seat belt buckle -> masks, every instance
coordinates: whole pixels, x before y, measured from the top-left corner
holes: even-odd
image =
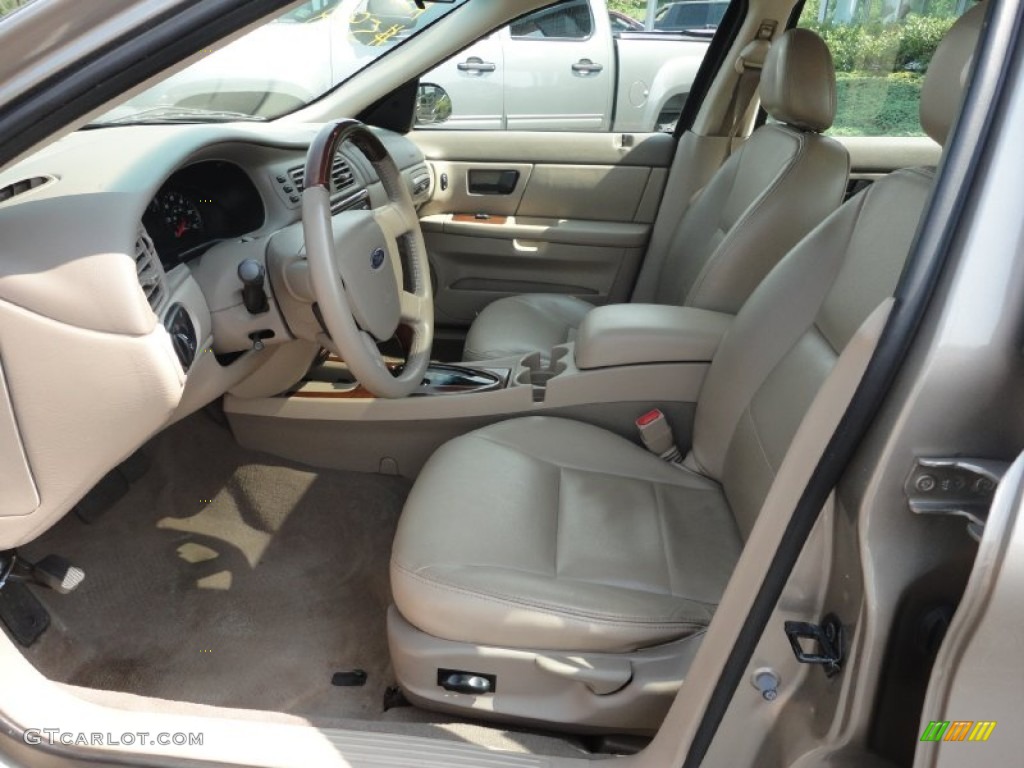
[[[674,464],[682,464],[683,458],[675,442],[673,432],[663,412],[659,409],[655,408],[634,420],[645,448],[665,461]]]

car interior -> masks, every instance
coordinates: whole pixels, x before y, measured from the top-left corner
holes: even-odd
[[[832,749],[830,765],[911,766],[933,665],[973,567],[978,544],[959,519],[914,514],[908,458],[950,450],[937,438],[889,457],[899,418],[881,419],[800,540],[793,516],[884,336],[947,156],[994,0],[968,5],[934,50],[920,91],[920,137],[837,137],[837,70],[825,38],[797,23],[804,5],[786,0],[735,0],[723,15],[675,133],[450,131],[414,126],[418,76],[475,40],[547,3],[467,0],[319,99],[280,119],[83,126],[0,166],[0,663],[30,718],[70,717],[85,731],[205,731],[207,752],[161,754],[243,764],[554,766],[629,756],[629,765],[681,765],[679,741],[694,738],[735,639],[748,631],[756,648],[723,705],[703,765],[792,765],[818,747]],[[786,544],[796,548],[763,634],[746,618]]]

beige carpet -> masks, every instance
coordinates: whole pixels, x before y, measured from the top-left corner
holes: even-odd
[[[26,655],[48,677],[75,685],[223,706],[263,709],[323,718],[378,718],[386,686],[393,684],[386,647],[385,610],[389,600],[387,565],[395,525],[410,484],[399,478],[308,469],[240,449],[227,431],[202,413],[164,432],[143,450],[153,462],[150,471],[96,523],[88,526],[71,514],[22,552],[30,558],[56,552],[86,570],[86,581],[68,597],[35,590],[51,611],[53,625]],[[347,688],[331,686],[332,673],[355,668],[368,672],[367,686]]]
[[[165,431],[143,449],[152,464],[147,474],[94,524],[85,524],[72,513],[21,552],[31,560],[57,553],[86,570],[86,581],[68,596],[32,588],[51,612],[51,626],[25,656],[48,678],[72,686],[77,695],[111,706],[240,716],[239,710],[262,710],[268,714],[246,713],[246,719],[302,720],[323,728],[344,728],[440,738],[506,750],[567,757],[584,754],[577,739],[490,726],[408,707],[383,712],[384,689],[395,684],[387,652],[385,614],[390,598],[388,563],[395,526],[411,483],[401,478],[307,468],[240,448],[226,429],[202,412]],[[365,687],[332,687],[333,673],[358,668],[369,673]],[[204,705],[233,708],[234,712],[206,709]]]

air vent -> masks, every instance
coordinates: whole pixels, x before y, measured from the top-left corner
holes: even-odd
[[[339,154],[334,161],[331,174],[331,187],[332,197],[343,193],[356,183],[354,176],[348,162]],[[289,170],[289,176],[300,193],[304,187],[304,167],[300,166]]]
[[[150,306],[155,312],[164,298],[165,291],[163,270],[153,242],[144,228],[140,227],[135,250],[135,258],[138,280]]]
[[[43,186],[55,180],[53,176],[38,176],[29,179],[21,180],[0,188],[0,203],[3,203],[21,194]]]

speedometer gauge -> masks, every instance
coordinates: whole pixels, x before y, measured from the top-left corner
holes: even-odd
[[[191,233],[201,232],[203,225],[202,218],[195,203],[180,193],[169,191],[155,201],[155,205],[159,206],[159,214],[162,218],[168,232],[172,234],[174,238],[180,239]]]

